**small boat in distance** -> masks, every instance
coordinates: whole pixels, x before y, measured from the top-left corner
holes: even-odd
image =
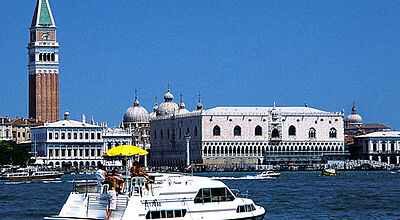
[[[27,168],[21,168],[14,170],[16,171],[5,172],[0,174],[0,180],[23,180],[42,179],[49,179],[60,178],[63,174],[63,172],[54,170],[39,170],[38,168],[34,167],[29,167]]]
[[[276,178],[280,176],[282,174],[272,171],[264,171],[260,174],[256,175],[256,177],[261,178],[269,178],[273,177]]]
[[[325,176],[338,176],[339,174],[334,168],[331,168],[327,169],[323,169],[322,171],[322,175]]]

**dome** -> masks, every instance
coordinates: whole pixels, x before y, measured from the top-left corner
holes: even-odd
[[[199,92],[199,96],[198,94],[199,98],[198,103],[195,110],[194,109],[194,113],[195,111],[199,111],[203,110],[203,105],[201,103],[201,98],[200,100],[201,96]]]
[[[147,111],[147,110],[140,106],[139,107],[139,102],[137,98],[137,96],[135,96],[135,98],[134,105],[128,108],[125,113],[123,118],[123,122],[126,123],[132,123],[145,122],[149,122],[149,115]]]
[[[178,106],[179,107],[177,111],[177,114],[183,114],[190,113],[186,108],[185,110],[185,105],[182,100],[182,93],[180,96],[180,102]]]
[[[353,124],[360,124],[364,123],[362,121],[362,117],[356,113],[356,108],[354,102],[353,104],[352,113],[346,117],[348,118],[344,119],[346,120],[346,122]]]
[[[156,115],[159,116],[169,115],[173,114],[178,110],[178,106],[177,103],[173,102],[173,96],[170,92],[169,87],[167,92],[164,96],[164,102],[160,104],[160,105],[156,111]]]
[[[173,114],[178,110],[178,106],[175,102],[171,101],[167,102],[165,102],[161,103],[157,111],[157,116],[169,115]]]

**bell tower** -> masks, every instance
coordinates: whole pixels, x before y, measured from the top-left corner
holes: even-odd
[[[30,33],[30,41],[27,46],[28,52],[29,91],[29,118],[33,118],[44,121],[54,122],[59,120],[59,44],[56,40],[56,27],[49,3],[49,0],[37,0],[35,9],[31,25],[29,29]]]

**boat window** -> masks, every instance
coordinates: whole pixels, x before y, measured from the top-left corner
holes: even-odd
[[[202,188],[204,189],[200,189],[195,198],[194,203],[202,203],[215,202],[232,201],[235,199],[234,197],[227,188]]]
[[[186,209],[179,209],[177,210],[165,210],[149,211],[146,215],[146,219],[154,219],[169,218],[173,218],[184,217],[186,214]]]
[[[239,205],[236,210],[237,213],[246,212],[251,212],[257,209],[255,207],[253,204],[247,204],[245,205]]]

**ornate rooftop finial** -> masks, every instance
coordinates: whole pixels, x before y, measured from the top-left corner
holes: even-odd
[[[170,92],[170,81],[168,81],[167,86],[167,91]]]
[[[135,95],[134,106],[139,106],[139,102],[137,98],[137,89],[135,89]]]
[[[277,108],[276,107],[276,103],[274,99],[273,104],[273,109]]]
[[[69,113],[67,108],[66,107],[66,111],[64,115],[64,120],[68,120],[66,121],[70,120],[70,113]]]
[[[356,114],[356,110],[355,103],[353,100],[352,114]]]
[[[197,107],[196,111],[197,110],[202,110],[203,107],[201,103],[201,94],[199,90],[198,98],[199,96]]]
[[[183,102],[182,96],[183,97],[182,93],[180,93],[180,99],[179,108],[183,109],[184,107],[185,109],[185,104]]]
[[[94,115],[92,113],[91,118],[91,124],[94,125],[95,124],[94,119]]]

